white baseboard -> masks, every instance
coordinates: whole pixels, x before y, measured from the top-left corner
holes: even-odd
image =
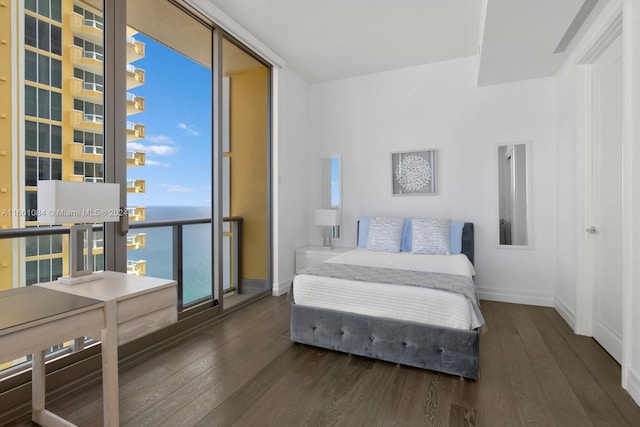
[[[274,283],[272,290],[272,295],[275,296],[279,296],[283,295],[288,292],[291,285],[292,278],[288,279],[278,283]]]
[[[576,330],[575,325],[575,312],[561,299],[556,296],[554,303],[554,307],[559,314],[572,329],[574,331]]]
[[[520,291],[505,289],[477,286],[476,288],[480,299],[503,302],[551,307],[554,306],[554,294],[546,294]]]
[[[626,390],[638,405],[640,406],[640,376],[632,370],[634,369],[627,369],[627,381]]]

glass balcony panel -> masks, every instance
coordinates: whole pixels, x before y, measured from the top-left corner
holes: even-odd
[[[211,224],[198,224],[192,225],[184,226],[183,235],[183,247],[184,251],[183,258],[183,304],[187,305],[194,302],[211,296],[212,266],[211,248],[212,244],[211,237]]]

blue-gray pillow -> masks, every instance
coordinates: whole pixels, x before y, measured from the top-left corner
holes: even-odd
[[[450,219],[438,219],[412,218],[412,253],[422,254],[443,255],[450,255]]]
[[[370,222],[370,217],[366,216],[360,216],[358,226],[359,227],[358,234],[358,247],[366,249],[367,245],[369,228]]]
[[[462,236],[464,224],[464,221],[450,221],[450,250],[451,254],[458,254],[462,253]]]
[[[404,218],[386,217],[373,217],[370,219],[366,249],[370,250],[392,252],[400,252],[402,232],[404,222]]]

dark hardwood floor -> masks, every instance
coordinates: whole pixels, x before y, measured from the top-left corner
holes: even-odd
[[[267,297],[232,314],[141,364],[120,370],[120,420],[124,426],[301,426],[309,425],[380,426],[640,426],[640,409],[620,386],[620,366],[592,339],[575,335],[555,311],[550,308],[482,301],[482,308],[487,324],[481,337],[480,378],[474,381],[291,343],[289,339],[289,306],[285,297]],[[51,403],[49,408],[80,426],[100,426],[102,417],[101,386],[96,386]]]

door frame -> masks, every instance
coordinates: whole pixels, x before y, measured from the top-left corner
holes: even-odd
[[[594,279],[589,262],[594,250],[594,243],[585,230],[591,226],[593,203],[592,191],[593,185],[592,179],[593,149],[595,141],[594,111],[597,101],[593,92],[594,62],[620,37],[623,44],[623,92],[622,143],[623,163],[622,216],[623,230],[630,230],[632,225],[631,206],[631,143],[627,137],[628,115],[629,114],[626,90],[627,85],[626,42],[623,32],[623,6],[621,1],[610,12],[598,29],[594,31],[578,55],[575,64],[576,86],[576,137],[578,207],[577,220],[577,255],[575,333],[592,337],[594,314]],[[631,233],[623,233],[622,237],[623,301],[628,298],[632,284],[632,269],[631,258],[632,238]],[[622,384],[625,388],[626,367],[629,360],[630,342],[629,308],[623,302],[622,322]]]

